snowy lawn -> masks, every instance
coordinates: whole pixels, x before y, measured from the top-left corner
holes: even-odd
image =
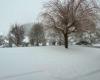
[[[100,49],[83,47],[77,46],[70,46],[69,49],[65,49],[64,47],[53,47],[49,46],[47,47],[42,47],[24,48],[11,48],[13,49],[7,48],[0,48],[0,80],[100,80]]]

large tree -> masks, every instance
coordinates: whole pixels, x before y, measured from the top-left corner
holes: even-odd
[[[11,29],[8,36],[9,36],[9,43],[13,43],[17,46],[20,46],[21,45],[24,38],[24,32],[25,34],[23,26],[16,24],[14,25],[12,25]]]
[[[29,34],[30,43],[33,45],[39,46],[39,43],[42,43],[43,46],[45,42],[45,35],[43,27],[44,26],[40,23],[35,23],[32,28]]]
[[[74,32],[80,32],[84,31],[84,32],[89,30],[91,31],[95,30],[96,22],[95,23],[96,19],[96,15],[98,8],[99,10],[97,3],[96,5],[96,1],[94,0],[52,0],[48,2],[47,2],[44,7],[45,11],[43,13],[45,23],[47,23],[51,27],[56,30],[62,33],[64,37],[65,44],[65,48],[68,48],[68,35]]]

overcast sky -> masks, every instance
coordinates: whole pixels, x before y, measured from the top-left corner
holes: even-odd
[[[21,24],[34,22],[36,19],[38,15],[42,8],[43,3],[47,0],[0,0],[0,33],[4,33],[2,34],[6,35],[8,31],[10,26],[15,23]]]

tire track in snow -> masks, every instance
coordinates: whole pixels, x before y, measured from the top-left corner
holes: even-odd
[[[0,77],[0,80],[4,80],[7,79],[20,77],[32,74],[43,72],[44,71],[31,71],[33,72],[29,72],[18,74],[11,75]]]

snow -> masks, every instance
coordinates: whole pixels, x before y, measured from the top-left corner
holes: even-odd
[[[9,41],[5,39],[4,41],[5,43],[9,43]]]
[[[76,46],[70,46],[69,49],[65,49],[64,47],[50,46],[47,47],[43,46],[45,47],[41,47],[17,48],[0,48],[0,80],[100,80],[100,49],[84,47]]]
[[[100,47],[100,44],[93,44],[94,47]]]
[[[29,41],[29,39],[26,35],[23,41],[24,42],[28,43]]]

